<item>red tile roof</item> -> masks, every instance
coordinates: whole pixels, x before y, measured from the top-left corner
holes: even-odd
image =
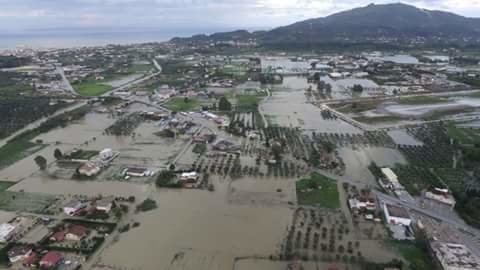
[[[41,265],[44,265],[48,267],[52,267],[57,265],[63,258],[62,254],[58,252],[54,251],[49,251],[48,253],[43,256],[40,262]]]
[[[81,238],[87,235],[87,228],[83,226],[79,225],[73,225],[68,228],[67,233],[75,235]]]
[[[65,231],[61,231],[54,233],[51,237],[50,235],[50,239],[54,241],[59,242],[63,241],[65,239],[65,235],[66,235]]]

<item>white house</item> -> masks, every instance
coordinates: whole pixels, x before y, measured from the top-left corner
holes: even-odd
[[[112,149],[108,148],[101,150],[99,154],[100,159],[105,160],[111,159],[113,157],[113,153]]]
[[[110,212],[113,206],[114,197],[106,197],[96,201],[95,208],[96,210],[105,212],[106,213]]]
[[[4,243],[10,240],[14,233],[16,228],[14,225],[7,223],[2,223],[4,224],[0,224],[0,243]]]
[[[68,215],[72,216],[80,210],[86,207],[87,205],[84,203],[80,201],[76,200],[72,200],[63,207],[63,212]]]
[[[383,207],[385,218],[387,223],[397,225],[411,226],[410,225],[412,221],[406,209],[402,207],[388,204],[384,203]]]
[[[184,172],[186,173],[182,173],[179,180],[183,182],[196,182],[198,180],[199,176],[197,172]]]
[[[23,260],[27,258],[31,255],[33,251],[31,246],[25,245],[19,245],[12,247],[8,252],[7,254],[10,262],[13,263]]]
[[[84,164],[78,169],[79,174],[84,175],[88,177],[91,177],[97,175],[100,171],[101,169],[96,165],[91,162],[88,162]]]
[[[389,183],[389,184],[387,187],[394,190],[400,189],[404,189],[403,187],[398,180],[398,178],[396,174],[389,168],[381,168],[381,171],[385,178]]]

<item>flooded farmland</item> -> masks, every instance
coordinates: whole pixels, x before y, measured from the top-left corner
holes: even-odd
[[[100,197],[115,196],[126,198],[132,196],[139,202],[148,199],[154,200],[157,207],[147,212],[138,211],[127,215],[126,223],[136,225],[126,231],[116,232],[90,263],[99,269],[206,269],[273,269],[284,266],[286,262],[265,261],[270,257],[279,256],[298,204],[296,182],[305,176],[310,167],[291,157],[285,158],[281,173],[265,174],[258,175],[253,173],[254,168],[268,171],[272,168],[269,159],[262,162],[257,156],[264,154],[262,142],[245,136],[234,136],[200,113],[184,114],[175,117],[175,121],[195,122],[194,128],[185,133],[175,134],[171,137],[159,136],[159,131],[167,125],[163,122],[144,119],[136,121],[130,133],[113,134],[106,132],[120,120],[125,119],[132,113],[155,110],[143,104],[134,103],[129,105],[121,115],[94,109],[82,119],[70,123],[64,127],[51,130],[34,138],[43,142],[45,146],[38,154],[46,157],[49,164],[45,170],[39,170],[32,157],[28,157],[3,170],[2,174],[5,180],[18,182],[7,190],[13,192],[61,195],[61,199],[69,199],[79,195]],[[270,96],[261,101],[259,110],[268,120],[269,124],[300,129],[299,138],[309,137],[315,132],[319,134],[332,134],[332,141],[353,137],[339,135],[351,134],[363,136],[364,131],[338,118],[325,116],[319,107],[309,102],[304,91],[309,85],[305,77],[287,76],[281,85],[273,85]],[[217,151],[211,151],[207,159],[209,169],[205,168],[200,173],[210,176],[203,188],[181,189],[159,188],[156,176],[126,177],[122,171],[127,167],[146,168],[156,173],[176,165],[181,175],[192,168],[202,154],[194,153],[194,139],[211,133],[220,138],[249,149],[248,154],[239,150],[222,154]],[[345,166],[342,181],[375,187],[376,181],[367,168],[372,161],[381,166],[391,166],[407,163],[397,150],[384,147],[369,147],[367,138],[363,143],[359,138],[353,145],[346,143],[335,151]],[[58,148],[61,152],[66,153],[76,148],[94,152],[109,148],[120,154],[96,176],[88,179],[77,179],[78,164],[64,165],[54,160],[54,151]],[[394,257],[391,252],[384,251],[379,240],[369,239],[362,242],[362,247],[369,249],[361,255],[373,261],[380,254],[385,261]],[[217,167],[225,161],[220,156],[234,157],[243,174],[237,175]],[[305,269],[314,269],[321,264],[310,262],[305,264]],[[208,153],[213,147],[213,143],[204,143]],[[358,81],[342,81],[346,85]],[[287,173],[296,166],[296,173]],[[353,241],[357,235],[353,234],[348,239]],[[334,215],[341,211],[333,210]],[[344,193],[341,198],[345,204]]]
[[[275,253],[290,221],[292,211],[285,207],[265,207],[259,206],[230,204],[225,202],[226,196],[225,190],[221,186],[214,194],[206,191],[154,191],[149,195],[157,201],[159,207],[153,211],[139,215],[136,219],[141,223],[140,227],[122,235],[119,240],[102,254],[100,264],[122,266],[129,268],[152,269],[227,269],[231,268],[236,257],[261,256],[267,256]]]
[[[321,116],[321,112],[319,108],[312,104],[307,102],[305,95],[305,89],[309,86],[305,77],[295,77],[289,76],[284,78],[282,85],[273,85],[272,96],[263,101],[260,106],[260,110],[267,116],[267,119],[271,119],[272,124],[281,126],[292,127],[298,127],[305,130],[321,132],[350,133],[360,133],[360,130],[343,121],[337,120],[324,120]]]
[[[406,164],[407,162],[405,158],[398,150],[394,149],[379,147],[369,147],[367,148],[361,148],[357,149],[347,148],[340,148],[339,153],[345,163],[346,167],[344,178],[354,183],[373,186],[377,185],[376,180],[367,167],[374,161],[379,167],[394,167],[395,164]]]

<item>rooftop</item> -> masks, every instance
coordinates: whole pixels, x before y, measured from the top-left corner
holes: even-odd
[[[444,267],[455,267],[459,269],[480,269],[480,262],[479,258],[474,255],[465,245],[459,244],[448,243],[440,242],[434,242],[432,245],[433,250],[435,255]]]
[[[388,204],[386,204],[386,208],[388,212],[389,216],[393,217],[404,218],[410,218],[410,217],[406,209],[402,207],[397,206]]]

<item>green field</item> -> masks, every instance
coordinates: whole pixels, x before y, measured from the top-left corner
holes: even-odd
[[[462,145],[474,145],[479,144],[480,146],[480,130],[476,129],[464,128],[457,127],[455,124],[451,123],[446,126],[448,135],[458,143]]]
[[[474,98],[480,98],[480,90],[479,92],[475,92],[467,95],[466,96]]]
[[[94,82],[83,82],[85,83],[80,83],[72,85],[77,93],[83,96],[98,96],[103,94],[113,89],[110,85]]]
[[[411,166],[409,165],[397,165],[394,169],[395,173],[398,177],[399,182],[404,186],[408,193],[414,196],[420,196],[422,191],[432,187],[442,188],[446,188],[437,176],[431,172],[428,168]]]
[[[438,120],[444,117],[449,116],[453,116],[457,114],[460,114],[472,112],[476,109],[472,108],[459,108],[457,109],[453,109],[442,111],[435,111],[430,115],[426,117],[424,117],[424,120]]]
[[[433,104],[444,103],[449,101],[444,98],[432,96],[417,96],[415,97],[406,97],[398,99],[397,101],[399,104],[408,105],[416,105]]]
[[[334,109],[342,113],[359,113],[367,111],[376,109],[383,101],[366,101],[364,102],[356,102],[345,104],[335,104],[331,106]]]
[[[18,212],[16,211],[43,214],[47,214],[54,209],[49,209],[53,206],[56,199],[53,195],[39,194],[35,193],[13,192],[8,191],[4,191],[0,193],[0,209],[7,211]]]
[[[35,153],[42,149],[47,145],[34,143],[28,140],[34,137],[29,136],[26,138],[22,138],[8,143],[1,147],[0,148],[0,169],[11,165],[18,161]]]
[[[198,99],[194,98],[188,98],[188,99],[187,103],[184,97],[176,97],[171,99],[166,103],[164,105],[165,107],[173,111],[179,112],[182,111],[186,112],[187,111],[192,111],[200,109],[201,105],[201,104]]]
[[[423,270],[428,270],[435,269],[432,258],[430,257],[426,248],[422,249],[422,245],[413,242],[405,241],[399,241],[389,240],[391,241],[386,241],[386,245],[390,247],[399,253],[410,265],[410,269]]]
[[[333,180],[323,175],[316,173],[312,173],[309,178],[305,178],[300,180],[296,182],[296,192],[297,196],[298,204],[303,205],[319,205],[317,206],[333,209],[339,208],[340,206],[339,195],[336,181]]]
[[[128,70],[128,73],[144,73],[152,69],[153,67],[153,65],[151,64],[134,64],[130,66]]]
[[[0,192],[6,191],[8,188],[15,184],[15,182],[4,181],[0,181]]]
[[[359,122],[369,124],[388,123],[397,122],[403,120],[403,118],[396,116],[388,116],[370,117],[361,116],[351,118]]]
[[[83,159],[87,160],[99,154],[99,151],[83,150],[79,151],[78,151],[75,153],[70,155],[69,159]]]
[[[233,102],[236,106],[236,111],[256,111],[258,106],[259,102],[266,97],[266,93],[257,93],[259,94],[247,95],[236,95],[235,97],[235,101]]]
[[[51,118],[44,122],[38,127],[34,129],[25,131],[9,141],[0,148],[0,169],[12,165],[12,164],[37,152],[47,146],[41,142],[32,142],[37,135],[50,131],[55,128],[66,126],[70,121],[78,119],[84,116],[91,108],[84,106]]]
[[[248,69],[247,68],[247,67],[239,65],[225,65],[222,70],[223,72],[223,73],[238,77],[241,77],[246,75]]]

